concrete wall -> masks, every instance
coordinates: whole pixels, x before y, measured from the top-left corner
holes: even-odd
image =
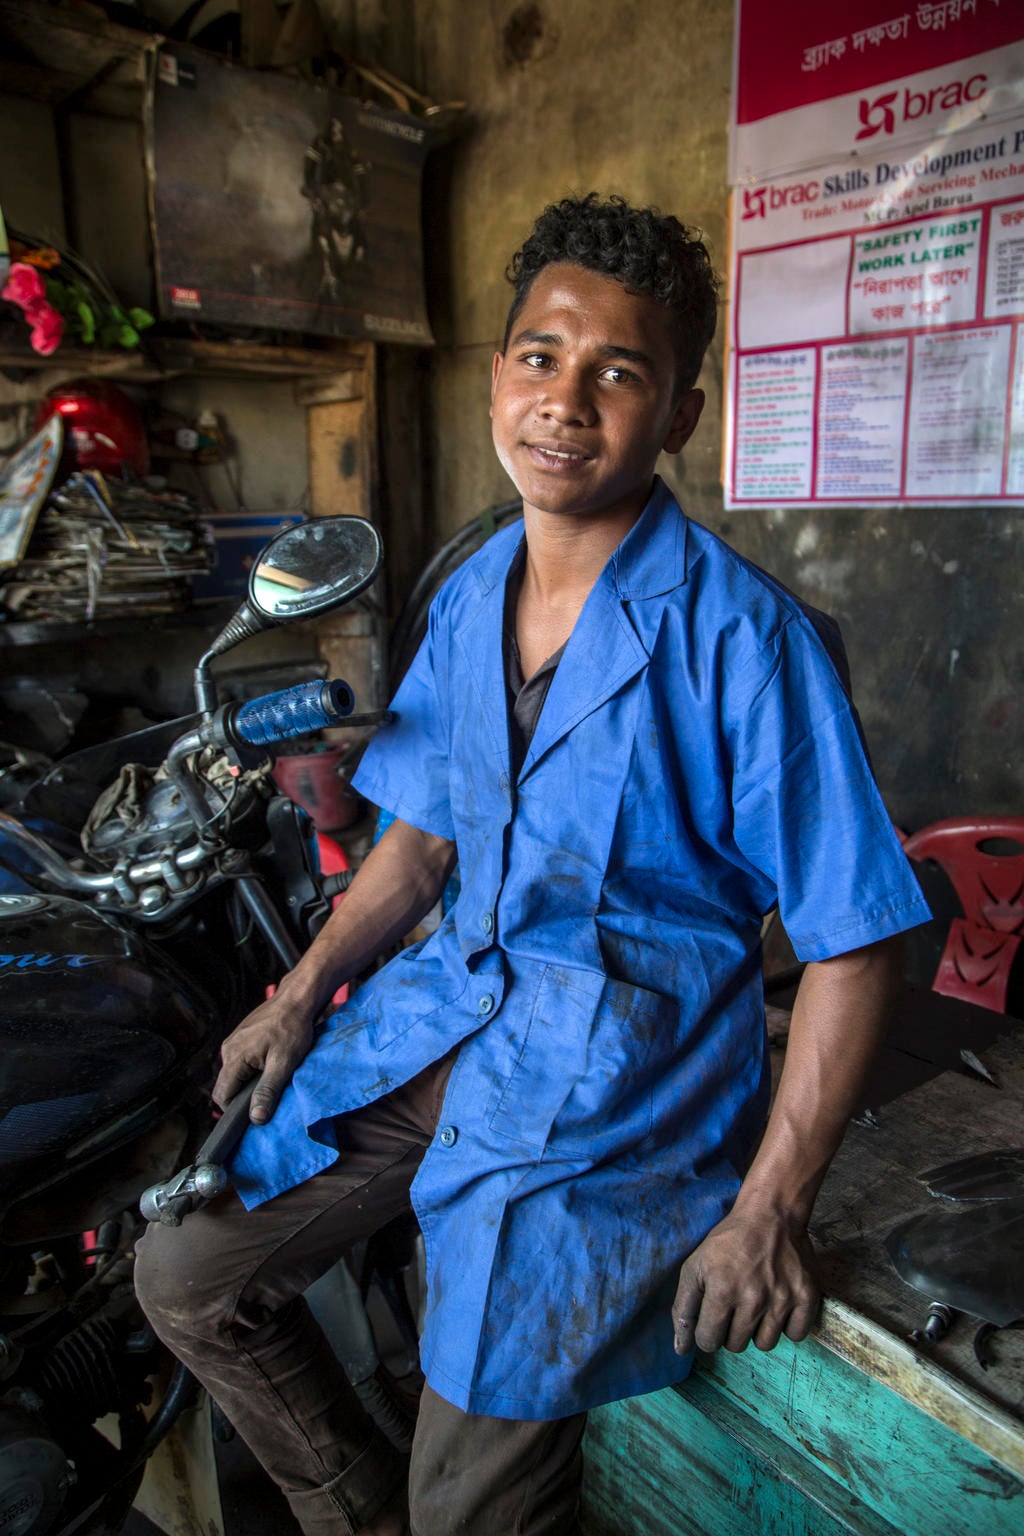
[[[459,97],[469,103],[470,127],[449,152],[450,173],[431,189],[444,204],[448,252],[434,252],[434,321],[438,338],[435,417],[436,501],[442,530],[452,530],[486,505],[514,494],[491,451],[487,404],[492,355],[502,333],[511,290],[503,275],[505,264],[546,203],[571,191],[620,192],[633,202],[657,204],[704,230],[717,266],[724,271],[726,203],[724,185],[731,49],[731,4],[718,0],[656,0],[599,7],[581,0],[503,0],[468,6],[417,1],[417,23],[421,70],[436,101]],[[684,460],[667,461],[664,473],[698,518],[713,519],[722,503],[718,475],[723,326],[701,381],[709,396],[709,412]],[[434,209],[427,209],[428,229],[436,242],[444,238]]]
[[[657,203],[704,230],[718,269],[726,269],[726,150],[732,40],[732,0],[623,0],[610,7],[584,0],[409,0],[415,20],[417,82],[437,101],[461,98],[469,104],[470,125],[453,146],[433,157],[425,210],[433,321],[437,337],[427,463],[432,463],[432,533],[437,541],[484,508],[513,494],[491,450],[487,409],[490,360],[500,338],[510,290],[502,275],[505,263],[544,204],[571,190],[620,191],[632,201]],[[1020,515],[1011,511],[930,509],[723,512],[719,469],[724,317],[701,382],[709,397],[705,417],[683,459],[668,460],[662,470],[689,512],[840,621],[847,639],[857,694],[884,793],[895,819],[912,828],[943,815],[1024,810],[1020,687],[1024,670],[1024,601],[1019,572]]]

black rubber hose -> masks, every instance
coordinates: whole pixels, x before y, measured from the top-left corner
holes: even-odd
[[[198,1388],[197,1380],[182,1362],[176,1361],[165,1393],[158,1409],[149,1422],[144,1436],[133,1458],[129,1472],[142,1464],[148,1458],[171,1429],[184,1409],[189,1406]]]

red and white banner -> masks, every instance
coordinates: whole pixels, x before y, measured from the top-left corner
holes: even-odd
[[[817,24],[808,6],[740,0],[733,149],[751,164],[733,193],[729,378],[724,479],[727,506],[930,502],[1024,501],[1024,104],[1024,6],[1017,0],[937,0],[885,21],[883,4],[848,0],[829,8],[830,52],[803,35]],[[897,78],[878,78],[886,56],[925,66]],[[772,59],[779,63],[777,98],[770,89]],[[761,49],[762,69],[747,68]]]
[[[933,139],[1016,112],[1024,103],[1024,69],[1019,45],[1024,34],[1024,7],[1019,0],[926,0],[903,7],[888,0],[834,0],[826,7],[809,6],[805,0],[738,0],[730,152],[730,181],[735,184],[776,177],[804,166],[913,141]]]

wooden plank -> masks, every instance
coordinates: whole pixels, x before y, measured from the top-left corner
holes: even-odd
[[[796,1347],[784,1338],[774,1351],[701,1357],[697,1369],[703,1378],[740,1413],[793,1448],[820,1471],[850,1489],[882,1519],[908,1534],[942,1530],[948,1536],[1018,1536],[1024,1524],[1024,1472],[1013,1471],[1007,1461],[1020,1465],[1024,1428],[1010,1424],[1000,1465],[963,1432],[976,1430],[977,1420],[967,1414],[959,1424],[946,1424],[895,1390],[870,1349],[864,1353],[868,1371],[862,1371],[811,1339]],[[936,1372],[932,1383],[937,1401],[944,1388]]]
[[[105,377],[129,377],[141,380],[161,378],[163,374],[138,351],[103,351],[99,349],[62,347],[52,356],[41,356],[33,352],[27,344],[27,331],[25,345],[13,344],[0,345],[0,371],[11,369],[22,371],[58,370],[68,373],[86,372]]]
[[[723,1356],[701,1363],[685,1386],[602,1408],[591,1414],[586,1439],[582,1530],[586,1536],[691,1534],[703,1536],[829,1536],[834,1532],[913,1536],[1019,1536],[1024,1516],[1024,1484],[960,1437],[812,1342],[796,1347],[783,1343],[773,1355]]]
[[[374,518],[377,505],[377,460],[375,378],[372,349],[369,350],[361,398],[306,405],[311,505],[313,516],[352,515]]]
[[[352,369],[361,369],[366,365],[363,351],[347,347],[317,349],[298,346],[279,346],[247,342],[231,343],[193,340],[189,341],[153,336],[151,350],[167,372],[195,372],[204,374],[286,378],[334,374]]]
[[[669,1390],[600,1409],[591,1414],[584,1446],[585,1466],[581,1513],[582,1536],[770,1536],[898,1536],[909,1536],[908,1528],[881,1521],[861,1499],[802,1457],[797,1449],[733,1410],[707,1383],[695,1382],[686,1394]]]
[[[327,404],[361,399],[365,385],[363,370],[359,368],[337,373],[326,379],[302,379],[297,382],[295,388],[296,403],[305,406]]]
[[[59,369],[62,373],[87,372],[95,376],[145,383],[181,376],[292,379],[322,378],[326,398],[355,399],[365,389],[364,359],[358,354],[325,352],[297,347],[255,346],[246,342],[236,347],[225,343],[190,342],[147,335],[144,350],[110,350],[62,347],[54,356],[43,357],[30,350],[26,336],[25,342],[0,344],[0,372],[7,369],[41,371]]]
[[[936,1364],[932,1359],[835,1299],[827,1298],[814,1337],[825,1347],[970,1442],[988,1456],[1024,1480],[1024,1424]]]
[[[311,515],[315,516],[354,515],[377,521],[378,505],[377,404],[376,397],[376,349],[370,344],[364,350],[358,398],[348,398],[332,378],[322,390],[317,380],[305,391]],[[356,695],[357,714],[381,708],[387,703],[387,646],[382,611],[370,605],[380,601],[381,578],[357,609],[326,617],[318,625],[318,648],[330,675],[348,679]],[[351,739],[353,733],[340,726],[338,734]]]

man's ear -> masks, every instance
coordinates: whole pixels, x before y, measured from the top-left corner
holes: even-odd
[[[699,421],[705,402],[704,392],[699,389],[692,389],[683,395],[678,401],[666,439],[663,445],[663,451],[670,454],[678,454],[694,432]]]
[[[490,393],[491,405],[491,415],[493,415],[493,402],[498,379],[505,355],[499,351],[494,354],[492,365],[491,394]]]

